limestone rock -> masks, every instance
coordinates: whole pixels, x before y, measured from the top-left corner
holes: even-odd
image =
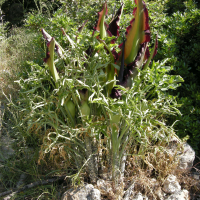
[[[178,147],[181,143],[181,141],[175,137],[173,137],[169,143],[168,147],[167,148],[168,153],[176,157],[176,160],[178,160],[178,164],[177,168],[180,169],[184,170],[188,170],[190,171],[193,165],[193,164],[195,157],[195,152],[188,143],[184,143],[183,146],[183,150],[181,151]]]
[[[102,179],[99,179],[97,182],[97,186],[99,190],[100,190],[103,195],[109,195],[107,194],[114,195],[111,184],[110,185],[110,181],[106,181]]]
[[[180,159],[178,167],[180,169],[184,169],[191,170],[191,168],[192,168],[195,157],[195,152],[189,144],[185,143],[184,146],[184,150],[183,155],[182,153],[179,157]]]
[[[159,200],[164,200],[165,193],[163,192],[161,187],[159,187],[155,190],[155,194]]]
[[[188,191],[184,189],[184,190],[179,191],[173,194],[172,193],[169,197],[168,196],[166,200],[189,200],[190,199],[189,196],[189,192]]]
[[[176,176],[172,175],[168,175],[168,176],[165,180],[163,186],[163,190],[164,192],[172,194],[177,192],[181,190],[181,187],[177,180]]]
[[[143,196],[140,192],[131,200],[148,200],[148,198]]]
[[[79,187],[76,189],[72,188],[65,192],[62,197],[61,200],[100,200],[101,198],[100,192],[99,190],[94,188],[94,186],[90,184],[87,184],[81,187]]]

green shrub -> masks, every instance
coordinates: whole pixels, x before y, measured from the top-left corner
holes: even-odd
[[[183,106],[179,109],[183,115],[170,119],[173,121],[178,120],[175,126],[177,133],[180,137],[184,137],[188,135],[190,139],[188,141],[192,146],[198,155],[199,150],[200,140],[200,132],[199,123],[200,119],[199,115],[200,103],[199,99],[200,89],[200,84],[199,80],[200,70],[199,71],[200,62],[198,58],[200,47],[199,37],[200,35],[200,27],[199,25],[200,11],[197,7],[197,3],[193,1],[181,1],[183,3],[180,5],[179,1],[164,1],[167,3],[165,4],[158,3],[158,13],[156,22],[152,23],[153,31],[158,32],[159,43],[158,41],[159,50],[157,55],[154,59],[158,60],[166,58],[170,58],[167,64],[173,66],[173,71],[170,73],[176,75],[181,75],[182,78],[183,76],[184,82],[181,87],[177,90],[172,93],[178,97],[177,102]],[[156,10],[156,8],[152,2],[149,6]],[[167,9],[170,4],[171,10]],[[184,5],[184,9],[180,6]],[[155,14],[152,12],[154,18]],[[158,0],[155,4],[159,2]]]
[[[58,7],[62,5],[58,0],[53,1],[41,0],[25,0],[27,1],[21,0],[4,0],[0,2],[1,6],[1,8],[5,16],[4,15],[4,20],[9,23],[7,25],[8,28],[12,28],[12,26],[21,26],[24,24],[24,20],[29,12],[31,12],[34,10],[41,14],[41,13],[46,14],[49,18],[54,11],[58,9]]]
[[[171,14],[178,12],[176,11],[183,12],[184,12],[185,8],[186,8],[184,2],[186,1],[184,0],[168,0],[165,5],[166,9],[166,13],[169,15],[173,15]]]

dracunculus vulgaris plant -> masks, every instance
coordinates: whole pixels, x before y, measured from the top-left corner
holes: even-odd
[[[79,176],[84,169],[88,174],[91,182],[95,183],[100,177],[111,179],[113,182],[114,191],[121,191],[116,189],[118,186],[123,187],[122,181],[124,176],[126,160],[134,141],[141,142],[143,137],[139,133],[140,131],[146,134],[150,129],[147,130],[145,123],[150,119],[154,130],[157,130],[156,122],[162,127],[162,123],[158,122],[156,117],[142,115],[139,110],[142,112],[148,109],[148,103],[143,99],[148,90],[140,93],[140,86],[145,76],[141,75],[148,67],[157,50],[157,38],[150,54],[148,44],[150,41],[150,33],[148,12],[144,1],[140,0],[135,0],[136,7],[133,11],[133,18],[126,30],[126,33],[122,43],[118,45],[118,40],[120,32],[119,22],[123,9],[123,4],[119,9],[109,24],[105,22],[108,10],[106,2],[101,10],[98,14],[98,19],[90,40],[87,38],[86,43],[78,36],[74,36],[74,40],[62,29],[63,36],[67,39],[68,48],[62,48],[56,40],[42,28],[42,33],[47,43],[47,51],[45,61],[49,67],[49,71],[51,76],[51,82],[54,88],[45,93],[44,103],[37,103],[33,106],[29,117],[33,119],[37,118],[37,127],[44,126],[46,130],[49,127],[44,143],[45,151],[47,153],[56,146],[60,148],[63,144],[66,152],[64,157],[69,166],[77,169],[77,173],[73,177],[73,181]],[[158,110],[159,116],[163,116],[160,112],[171,112],[164,107]],[[86,23],[78,29],[77,34],[81,34]],[[146,136],[144,136],[145,144],[150,144]],[[84,49],[83,44],[87,44],[89,40],[90,45]],[[34,121],[29,120],[29,126],[33,125]],[[141,125],[137,131],[137,123]],[[43,98],[37,98],[38,101]],[[57,59],[53,58],[58,55]]]
[[[122,96],[120,86],[130,90],[138,74],[138,70],[145,70],[149,65],[157,50],[157,38],[150,55],[148,44],[150,41],[150,32],[148,12],[144,1],[140,0],[134,0],[137,6],[133,11],[133,18],[126,30],[126,34],[122,44],[118,45],[121,51],[117,53],[115,48],[111,47],[106,43],[105,38],[112,37],[110,41],[111,44],[115,44],[119,35],[119,23],[123,8],[123,3],[109,24],[105,23],[105,19],[108,11],[106,2],[104,5],[102,10],[98,13],[98,19],[94,28],[93,37],[105,47],[101,50],[107,53],[109,58],[109,62],[105,68],[101,73],[105,74],[103,81],[101,81],[101,85],[103,88],[103,97],[121,100],[125,98]],[[123,129],[119,128],[119,124],[121,123],[123,114],[121,109],[118,105],[117,109],[116,107],[109,107],[109,112],[106,112],[103,108],[101,112],[104,116],[109,126],[110,136],[110,142],[111,140],[109,155],[110,153],[111,164],[112,180],[118,180],[120,173],[120,168],[128,139],[127,133],[128,131],[128,125],[123,121]],[[72,125],[75,127],[76,123],[75,116],[82,116],[84,125],[84,117],[91,117],[91,106],[88,100],[90,92],[88,88],[78,89],[79,101],[74,94],[70,95],[64,100],[62,104]],[[64,60],[66,65],[70,64],[70,60],[66,58],[66,51],[42,28],[43,37],[47,40],[48,51],[47,49],[47,55],[44,61],[48,64],[52,76],[55,82],[55,87],[59,88],[59,76],[54,63],[54,48],[60,57],[60,58]],[[86,149],[87,158],[91,157],[88,161],[89,174],[92,182],[96,182],[98,176],[97,171],[95,168],[96,164],[92,155],[92,146],[93,140],[87,133],[85,136]],[[96,51],[90,47],[86,51],[85,59],[91,59],[91,56],[98,56],[100,50]],[[76,46],[79,40],[73,41],[62,28],[63,33],[67,38],[73,50]],[[85,81],[80,76],[78,82],[81,83]],[[86,23],[79,29],[80,33]],[[84,63],[86,71],[88,64]],[[76,110],[79,114],[79,115],[75,114]],[[95,94],[93,90],[92,94]]]

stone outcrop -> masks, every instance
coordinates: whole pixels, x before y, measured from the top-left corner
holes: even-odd
[[[178,167],[179,169],[183,169],[183,170],[185,169],[190,171],[193,165],[193,164],[195,157],[195,152],[192,148],[188,143],[185,143],[183,147],[184,147],[184,149],[183,153],[179,156],[177,157],[180,159]]]
[[[182,146],[183,149],[181,151],[179,147],[181,144],[180,140],[179,140],[175,137],[173,137],[169,143],[169,144],[166,150],[167,150],[168,153],[175,157],[178,162],[178,166],[177,167],[178,169],[190,171],[193,165],[193,163],[195,159],[195,152],[192,148],[188,143],[184,143]]]
[[[62,197],[61,200],[101,200],[101,197],[100,192],[97,188],[96,190],[92,184],[87,184],[81,187],[79,187],[76,189],[72,188],[65,192]]]
[[[184,189],[185,190],[181,190],[173,194],[166,198],[164,199],[167,200],[189,200],[190,199],[189,196],[189,192],[188,191]]]
[[[172,175],[167,175],[169,176],[165,179],[162,190],[166,193],[170,195],[163,199],[168,200],[189,200],[189,192],[186,190],[185,189],[181,190],[181,187],[178,181],[176,176]]]
[[[163,186],[163,191],[166,193],[172,194],[176,192],[178,192],[182,189],[181,188],[180,184],[179,184],[177,179],[176,176],[172,175],[168,175],[168,176],[165,180]]]
[[[96,190],[92,184],[86,184],[85,186],[79,187],[76,189],[71,189],[67,191],[63,194],[62,200],[100,200],[101,195],[105,195],[109,197],[108,192],[111,196],[114,195],[111,184],[107,181],[101,179],[97,181],[97,188]],[[155,185],[157,189],[153,191],[157,199],[162,200],[189,200],[189,192],[186,190],[181,188],[176,176],[170,173],[166,178],[162,186],[160,185]],[[178,164],[177,168],[181,170],[185,170],[190,171],[193,165],[193,162],[195,158],[195,153],[188,143],[183,144],[182,149],[178,148],[182,145],[181,144],[179,140],[174,137],[169,143],[168,147],[166,147],[166,151],[173,156]],[[128,195],[124,195],[124,200],[148,200],[148,197],[139,192],[137,194],[134,190],[134,184]],[[155,178],[154,183],[158,184]],[[101,190],[101,194],[100,193]]]
[[[139,193],[135,195],[135,197],[131,200],[147,200],[149,199],[145,196],[143,196],[139,191]]]

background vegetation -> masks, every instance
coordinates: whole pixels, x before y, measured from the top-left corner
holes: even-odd
[[[157,59],[161,59],[166,57],[170,58],[169,64],[173,66],[172,74],[178,74],[182,76],[184,80],[184,82],[180,88],[172,93],[178,97],[177,99],[178,103],[182,105],[180,109],[182,116],[178,116],[172,119],[178,120],[175,126],[178,135],[181,137],[189,136],[189,142],[195,150],[197,154],[199,154],[200,140],[200,127],[199,129],[200,117],[199,113],[200,111],[200,84],[199,80],[200,70],[200,63],[198,58],[199,54],[200,46],[200,42],[198,39],[200,34],[199,17],[200,17],[199,2],[191,1],[166,1],[164,12],[165,13],[161,22],[158,26],[158,30],[160,37],[159,41],[160,47],[160,51],[158,52]]]
[[[176,102],[176,106],[180,105],[179,109],[182,115],[170,116],[165,113],[164,118],[169,126],[177,120],[174,126],[177,135],[182,138],[189,136],[188,142],[195,150],[197,154],[200,154],[199,148],[200,144],[200,81],[199,82],[200,68],[199,54],[200,46],[200,6],[198,2],[190,0],[189,1],[179,0],[158,0],[154,1],[148,0],[146,2],[150,18],[151,33],[153,38],[158,32],[158,52],[154,60],[161,61],[167,58],[165,65],[172,69],[169,73],[172,75],[179,75],[184,79],[184,83],[176,90],[169,90],[168,94],[177,97],[172,100]],[[21,77],[28,78],[33,69],[37,71],[37,66],[43,66],[43,59],[45,56],[46,47],[40,31],[41,28],[47,29],[49,34],[55,37],[58,42],[65,48],[66,42],[63,38],[60,28],[64,28],[71,38],[75,32],[82,22],[88,19],[87,29],[92,32],[94,26],[97,18],[97,11],[100,11],[102,6],[101,2],[92,1],[85,3],[85,1],[55,1],[49,4],[50,1],[25,1],[17,1],[19,6],[23,6],[23,13],[16,13],[19,17],[19,21],[12,21],[8,10],[15,1],[6,1],[2,7],[5,15],[4,19],[10,22],[0,26],[0,53],[1,87],[8,98],[11,93],[14,103],[18,102],[19,98],[23,98],[18,94],[19,86],[13,82]],[[33,181],[53,175],[59,175],[67,173],[60,168],[55,167],[57,152],[52,152],[52,160],[48,159],[50,164],[46,167],[45,163],[38,165],[36,161],[39,157],[44,155],[39,153],[43,138],[40,134],[28,133],[26,126],[18,126],[21,119],[20,112],[13,107],[5,106],[7,101],[1,93],[1,101],[5,108],[3,123],[3,131],[8,132],[14,141],[13,148],[20,150],[15,155],[15,160],[11,159],[4,163],[4,166],[1,171],[2,175],[3,191],[7,188],[15,186],[22,173],[28,174],[24,182],[28,182],[29,178]],[[41,187],[39,192],[33,189],[28,194],[24,193],[19,195],[19,197],[29,196],[32,197],[43,193],[46,199],[58,198],[56,191],[56,185],[52,185],[47,187]],[[123,34],[131,18],[128,14],[132,12],[133,4],[133,0],[125,0],[124,15],[121,20],[122,27],[121,31]],[[117,1],[108,1],[109,13],[113,13],[115,6],[118,7],[121,3]],[[43,75],[47,72],[42,70]],[[4,1],[0,1],[1,6]],[[41,161],[44,158],[40,157]]]

